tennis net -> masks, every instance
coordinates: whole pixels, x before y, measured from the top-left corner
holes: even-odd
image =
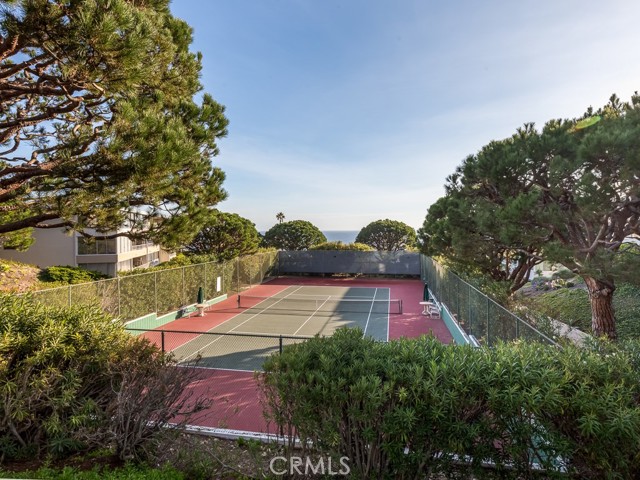
[[[339,299],[315,298],[262,297],[242,294],[237,297],[238,308],[255,309],[256,311],[267,310],[272,311],[281,310],[290,312],[295,311],[306,311],[336,313],[344,312],[363,313],[378,313],[403,314],[402,300],[398,299],[381,300],[367,299],[355,299],[341,298]]]

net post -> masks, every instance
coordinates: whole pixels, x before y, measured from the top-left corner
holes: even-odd
[[[281,334],[279,337],[279,354],[281,355],[283,351],[283,338]]]
[[[399,313],[402,314],[403,312],[403,301],[404,300],[400,299],[399,304]]]
[[[241,298],[239,292],[237,295],[237,307],[239,310],[241,303]]]
[[[164,355],[165,352],[165,334],[164,330],[161,330],[161,350]]]

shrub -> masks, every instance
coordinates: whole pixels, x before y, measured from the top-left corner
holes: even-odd
[[[58,282],[66,284],[75,284],[93,281],[108,278],[108,276],[101,273],[84,269],[79,267],[65,266],[53,266],[44,269],[40,277],[41,280],[47,282]]]
[[[202,401],[195,399],[188,405],[177,401],[192,374],[188,369],[178,369],[154,346],[144,339],[131,337],[121,325],[96,307],[55,308],[32,303],[26,297],[0,297],[0,389],[0,459],[16,457],[26,452],[49,453],[59,456],[100,445],[113,445],[121,458],[140,457],[156,432],[178,413],[190,414],[202,406]]]
[[[181,473],[170,466],[165,466],[161,468],[154,468],[147,466],[130,464],[120,468],[110,470],[95,468],[88,471],[84,471],[68,467],[58,470],[46,467],[41,468],[33,472],[28,471],[22,472],[4,472],[0,469],[0,475],[18,479],[19,478],[31,479],[36,478],[44,480],[156,480],[182,480],[186,477]]]
[[[572,279],[577,275],[568,269],[564,268],[562,268],[552,274],[552,279],[557,279],[568,280]]]
[[[333,241],[331,242],[326,242],[310,247],[309,250],[340,250],[363,251],[375,251],[374,247],[361,243],[344,243],[340,241]]]
[[[566,477],[558,468],[564,464],[570,476],[578,478],[636,478],[640,473],[640,457],[636,454],[640,443],[640,373],[634,368],[632,350],[616,349],[614,355],[604,356],[596,351],[568,347],[562,350],[537,344],[512,343],[499,345],[492,349],[442,345],[433,338],[405,339],[384,344],[363,337],[358,329],[343,329],[330,338],[317,338],[286,348],[282,355],[269,358],[261,382],[268,417],[287,434],[296,434],[307,449],[314,448],[328,456],[349,456],[352,473],[363,478],[405,478],[460,475],[465,472],[476,477],[531,478],[536,475],[532,466],[533,461],[546,469],[545,478]],[[489,472],[482,467],[483,460],[492,463],[495,468]],[[459,459],[469,459],[468,465],[460,464]]]

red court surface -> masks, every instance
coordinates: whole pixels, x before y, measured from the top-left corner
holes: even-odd
[[[204,393],[214,400],[212,407],[198,418],[195,426],[263,433],[274,433],[274,426],[269,427],[264,419],[259,398],[259,389],[254,373],[245,371],[214,369],[200,369],[199,379],[188,388],[197,394]],[[389,324],[389,340],[397,339],[402,337],[413,338],[431,334],[444,343],[452,343],[452,337],[441,318],[433,318],[422,315],[422,307],[419,303],[422,299],[424,284],[418,279],[329,278],[317,277],[280,277],[269,282],[252,288],[245,293],[260,296],[271,296],[293,285],[341,286],[346,287],[378,287],[389,288],[391,298],[403,300],[403,313],[390,315]],[[229,319],[241,311],[236,308],[236,297],[233,296],[223,302],[216,304],[214,308],[229,310],[224,313],[207,313],[202,317],[194,316],[178,319],[159,328],[169,330],[185,330],[199,332],[207,331]],[[178,345],[165,345],[170,349],[174,348]]]
[[[452,337],[444,322],[439,318],[432,318],[422,315],[422,307],[419,303],[422,299],[424,285],[420,279],[385,279],[363,278],[353,278],[291,277],[281,277],[270,281],[267,285],[280,286],[299,285],[337,286],[350,287],[354,286],[367,287],[381,287],[390,289],[390,298],[403,300],[403,315],[390,315],[389,332],[389,340],[397,339],[402,337],[413,338],[431,334],[443,343],[452,343]]]

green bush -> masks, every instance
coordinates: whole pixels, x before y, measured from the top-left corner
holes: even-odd
[[[158,348],[143,339],[130,336],[119,323],[96,307],[78,306],[71,308],[48,307],[32,303],[28,297],[5,297],[0,297],[0,425],[0,459],[49,454],[62,457],[72,452],[99,446],[112,446],[120,458],[141,458],[154,435],[179,413],[190,413],[190,407],[199,408],[202,404],[183,395],[183,390],[190,380],[190,369],[175,369],[171,360],[164,357]]]
[[[557,271],[552,274],[552,279],[557,279],[568,280],[572,279],[577,275],[569,270],[569,269],[564,268]]]
[[[7,472],[0,470],[0,475],[3,478],[20,478],[31,479],[36,478],[44,480],[181,480],[185,478],[182,473],[169,466],[161,468],[156,468],[140,465],[130,465],[112,470],[102,469],[97,468],[89,471],[82,471],[70,467],[66,467],[60,470],[51,468],[44,467],[36,471],[12,472]]]
[[[359,329],[343,329],[330,338],[318,338],[286,348],[282,355],[270,358],[261,377],[261,386],[268,408],[268,416],[287,434],[296,434],[309,449],[311,445],[325,456],[348,456],[351,470],[359,478],[412,478],[439,475],[472,475],[476,478],[531,478],[535,476],[533,462],[545,469],[545,478],[567,478],[559,467],[565,467],[571,478],[636,478],[640,473],[640,458],[637,453],[640,442],[640,374],[633,366],[631,350],[618,349],[607,357],[594,350],[562,349],[529,343],[501,344],[492,349],[442,345],[433,338],[410,339],[381,343],[363,337]],[[494,469],[484,469],[482,462],[493,463]]]
[[[375,251],[374,247],[361,243],[344,243],[340,241],[333,241],[331,242],[326,242],[310,247],[309,250],[340,250],[363,251]]]
[[[113,355],[125,348],[130,338],[123,329],[99,310],[89,307],[76,307],[72,309],[53,308],[31,303],[26,298],[2,297],[0,301],[0,355],[0,393],[2,413],[0,424],[0,433],[4,457],[28,448],[45,449],[57,454],[80,448],[78,440],[70,433],[93,423],[99,410],[95,396],[89,392],[101,391],[109,386],[109,379],[104,372]]]
[[[53,266],[44,269],[40,276],[40,280],[46,282],[57,282],[65,284],[75,284],[93,281],[108,278],[108,276],[101,273],[84,269],[79,267],[65,266]]]

